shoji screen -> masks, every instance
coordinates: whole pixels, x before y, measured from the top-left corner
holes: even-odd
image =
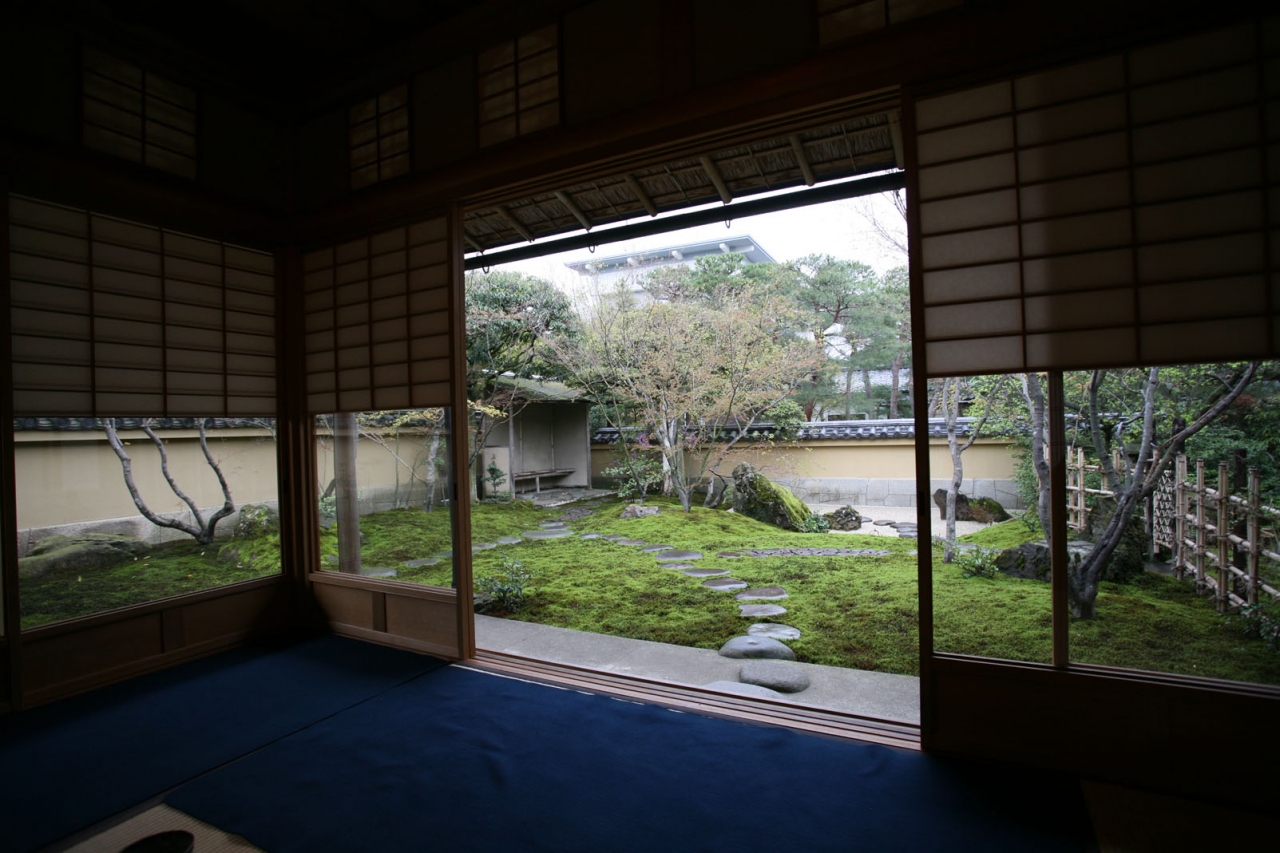
[[[928,373],[935,376],[1039,369],[1167,363],[1273,356],[1279,352],[1280,236],[1280,23],[1250,24],[915,101],[920,252],[913,260],[923,285]]]
[[[15,196],[10,198],[10,260],[13,356],[12,377],[15,412],[19,415],[154,416],[274,416],[276,412],[276,341],[274,261],[272,255],[80,210]]]
[[[304,258],[307,390],[309,411],[315,413],[449,406],[450,241],[447,218],[442,216],[309,253]]]

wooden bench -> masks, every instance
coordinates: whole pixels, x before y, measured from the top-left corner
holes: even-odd
[[[541,483],[544,478],[559,478],[574,473],[576,469],[549,469],[545,470],[512,473],[513,484],[523,480],[526,481],[532,479],[535,484],[535,494],[540,492]]]

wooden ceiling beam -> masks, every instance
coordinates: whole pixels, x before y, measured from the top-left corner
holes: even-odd
[[[803,144],[797,135],[793,134],[788,137],[797,162],[804,177],[806,185],[810,186],[814,186],[816,182],[816,178],[811,165],[804,150]]]
[[[629,172],[623,175],[626,182],[632,191],[651,216],[656,217],[658,214],[658,210],[650,197],[638,180]]]
[[[718,169],[709,156],[701,155],[699,159],[703,169],[719,194],[724,204],[730,204],[734,199]]]
[[[579,222],[585,230],[590,231],[594,225],[582,210],[572,199],[566,191],[555,191],[554,195],[570,212]]]
[[[515,216],[505,205],[500,205],[495,208],[498,214],[516,231],[530,243],[535,242],[535,237]]]

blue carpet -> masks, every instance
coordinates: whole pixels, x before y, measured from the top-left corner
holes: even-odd
[[[16,851],[38,848],[156,796],[188,780],[442,665],[442,661],[329,635],[288,646],[239,649],[135,679],[0,720],[0,849]]]
[[[273,851],[553,850],[557,851],[932,850],[1085,850],[1094,844],[1083,798],[1074,779],[1030,770],[987,767],[873,745],[819,738],[785,730],[707,718],[448,667],[408,683],[171,792],[166,803]]]

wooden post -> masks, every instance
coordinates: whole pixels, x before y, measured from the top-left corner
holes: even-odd
[[[1188,511],[1186,489],[1187,467],[1187,459],[1185,454],[1179,453],[1175,461],[1175,523],[1174,530],[1175,540],[1173,553],[1176,577],[1180,580],[1184,579],[1186,564],[1186,550],[1185,546],[1186,530],[1186,516]]]
[[[1204,461],[1201,457],[1197,462],[1196,502],[1195,559],[1196,585],[1198,589],[1203,589],[1205,585],[1205,498],[1206,494],[1205,485],[1205,470]]]
[[[1260,492],[1260,477],[1258,468],[1250,467],[1248,471],[1248,495],[1247,538],[1248,542],[1247,563],[1248,582],[1247,587],[1247,601],[1250,605],[1258,603],[1258,581],[1259,559],[1261,549],[1260,514],[1261,499]]]
[[[1247,494],[1247,470],[1246,450],[1238,448],[1233,453],[1232,465],[1231,488],[1232,495]],[[1231,525],[1231,533],[1236,537],[1243,539],[1249,539],[1247,526],[1248,520],[1248,512],[1240,513],[1231,512],[1235,519]],[[1232,544],[1232,565],[1243,573],[1247,570],[1247,547]]]
[[[1230,574],[1229,548],[1230,544],[1229,497],[1230,484],[1228,464],[1224,461],[1219,463],[1216,525],[1218,578],[1217,603],[1219,612],[1225,612],[1229,606]]]

